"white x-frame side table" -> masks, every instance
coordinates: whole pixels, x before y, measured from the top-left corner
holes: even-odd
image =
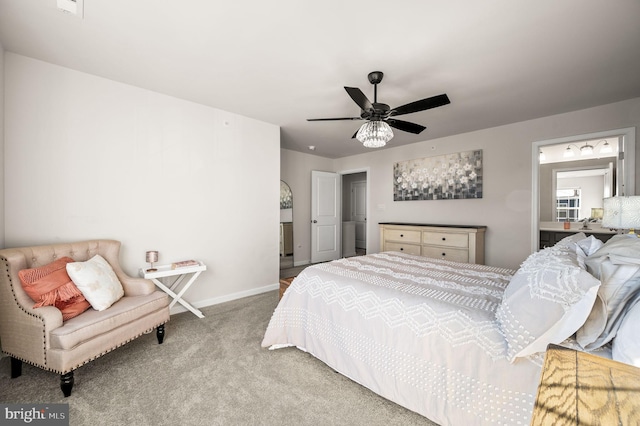
[[[146,279],[150,279],[154,284],[174,299],[169,306],[170,309],[177,303],[179,303],[194,314],[200,318],[204,318],[203,313],[182,298],[184,294],[195,281],[201,273],[207,269],[206,265],[199,261],[199,265],[180,267],[174,269],[169,265],[156,266],[157,271],[147,271],[147,268],[141,268],[139,272],[140,276]],[[174,281],[168,286],[163,283],[157,278],[176,277]],[[190,279],[180,288],[179,292],[175,293],[186,276],[191,274]]]

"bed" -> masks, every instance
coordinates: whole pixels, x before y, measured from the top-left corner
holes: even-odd
[[[603,295],[597,262],[589,272],[586,260],[598,257],[600,264],[611,260],[606,247],[583,234],[531,255],[518,270],[432,259],[396,252],[386,252],[338,260],[308,267],[296,277],[275,310],[266,331],[262,346],[272,349],[294,346],[311,354],[335,370],[384,397],[420,414],[441,425],[517,425],[530,423],[546,345],[554,343],[577,349],[599,340],[590,350],[605,357],[612,357],[612,338],[601,338],[605,334],[610,335],[614,321],[619,329],[628,310],[619,309],[615,319],[608,318],[611,308],[593,313]],[[640,265],[630,263],[634,274],[625,273],[625,283],[636,280],[634,285],[626,285],[624,306],[635,305],[640,278]],[[587,331],[580,333],[587,323],[591,324]]]

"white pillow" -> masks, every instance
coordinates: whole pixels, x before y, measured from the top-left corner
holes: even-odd
[[[622,322],[612,343],[612,358],[617,361],[640,367],[640,339],[638,339],[638,330],[640,327],[640,303],[635,303],[627,312]]]
[[[588,269],[585,262],[588,256],[589,256],[601,248],[604,243],[600,240],[596,238],[593,235],[589,237],[578,241],[576,241],[576,249],[578,257],[578,261],[580,265],[583,269]]]
[[[576,337],[579,344],[586,350],[592,350],[604,345],[614,338],[631,300],[640,292],[640,238],[630,238],[621,235],[613,237],[598,250],[586,259],[587,270],[602,282],[592,311],[584,324],[578,331]]]
[[[100,311],[107,309],[124,295],[124,291],[122,285],[111,267],[107,261],[99,255],[97,255],[85,262],[73,262],[66,265],[67,272],[71,279],[94,309]]]
[[[511,280],[505,291],[502,301],[496,312],[496,317],[508,347],[508,359],[513,363],[517,357],[523,357],[539,352],[544,352],[549,343],[559,344],[575,333],[585,321],[593,306],[600,283],[596,278],[578,265],[575,243],[565,245],[553,246],[532,254],[523,263]]]
[[[576,243],[587,238],[585,234],[582,232],[578,232],[580,233],[572,234],[562,239],[555,244],[555,246],[570,246],[573,244],[571,243]]]
[[[604,244],[602,241],[592,235],[588,237],[578,241],[576,243],[582,250],[586,256],[590,256],[602,247]]]

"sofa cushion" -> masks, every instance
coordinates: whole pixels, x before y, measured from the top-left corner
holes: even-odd
[[[22,287],[35,303],[34,308],[38,308],[44,306],[56,306],[62,313],[63,321],[70,319],[85,311],[90,307],[89,303],[81,292],[68,275],[66,269],[66,265],[74,260],[66,256],[55,261],[40,267],[20,270],[18,274]]]
[[[67,271],[72,280],[95,310],[100,311],[107,309],[116,301],[123,297],[124,293],[123,287],[109,263],[101,255],[97,254],[90,259],[84,262],[78,262],[68,263],[66,266]]]
[[[83,314],[66,322],[60,327],[50,332],[50,345],[52,349],[70,350],[95,337],[120,327],[143,316],[164,308],[168,303],[168,296],[160,291],[156,291],[149,295],[139,296],[127,296],[123,297],[106,310],[98,311],[90,309]]]

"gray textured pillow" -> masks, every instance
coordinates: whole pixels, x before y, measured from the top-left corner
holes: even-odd
[[[549,343],[559,344],[575,333],[582,325],[591,311],[600,282],[578,265],[575,243],[550,247],[530,255],[513,277],[506,289],[501,303],[496,312],[497,319],[508,346],[508,359],[513,363],[517,357],[523,357],[538,352],[544,352]]]
[[[591,350],[603,346],[613,339],[629,305],[629,301],[634,299],[640,290],[640,238],[623,235],[617,235],[612,238],[599,249],[585,260],[588,271],[601,280],[602,284],[600,288],[592,311],[584,324],[576,334],[576,340],[584,349]]]
[[[640,327],[640,300],[632,300],[629,304],[629,308],[625,314],[612,344],[612,358],[617,361],[640,367],[640,339],[638,339],[638,330]]]

